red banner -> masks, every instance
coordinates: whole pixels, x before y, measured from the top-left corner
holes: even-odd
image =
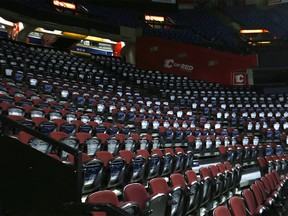
[[[236,83],[231,78],[235,71],[246,71],[246,69],[257,66],[257,55],[253,54],[249,55],[242,55],[234,54],[222,51],[213,50],[208,48],[185,44],[159,38],[146,36],[138,37],[136,44],[136,60],[138,68],[149,70],[158,70],[165,73],[173,73],[182,76],[186,76],[192,79],[204,80],[208,82],[212,82],[227,85],[232,85]],[[246,80],[244,84],[248,84]],[[236,85],[239,85],[238,81]]]

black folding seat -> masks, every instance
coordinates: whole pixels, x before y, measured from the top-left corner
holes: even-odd
[[[232,177],[232,181],[233,183],[231,185],[230,189],[234,194],[236,189],[238,186],[239,188],[240,181],[241,183],[242,173],[242,167],[239,165],[237,165],[233,167],[231,166],[230,162],[226,161],[227,162],[224,162],[225,167],[228,172],[231,173]]]
[[[25,144],[27,144],[31,146],[33,148],[43,153],[47,154],[51,153],[52,149],[52,147],[49,143],[35,137],[23,131],[20,131],[18,134],[18,139]]]
[[[235,146],[235,156],[234,163],[237,163],[242,164],[244,159],[245,150],[243,146],[244,145],[238,144]]]
[[[103,147],[102,146],[102,150],[107,150],[108,146],[107,148],[107,143],[106,142],[109,137],[110,139],[110,136],[108,134],[104,133],[98,133],[97,132],[96,137],[100,139]]]
[[[284,154],[279,154],[278,157],[281,164],[281,172],[280,174],[285,176],[287,172],[288,164],[288,162]]]
[[[159,133],[161,144],[161,146],[166,147],[172,147],[174,144],[174,131],[171,127],[167,128],[163,126],[160,126],[159,129]]]
[[[25,110],[26,116],[30,118],[37,117],[45,117],[45,113],[42,109],[38,109],[33,106],[24,106],[23,109]]]
[[[215,136],[211,135],[207,135],[205,138],[204,147],[205,145],[205,153],[207,153],[214,154],[215,150]]]
[[[136,216],[139,215],[140,209],[137,203],[133,202],[128,202],[130,201],[124,202],[120,202],[117,196],[113,191],[109,190],[101,190],[103,191],[98,191],[91,194],[86,198],[85,202],[91,204],[110,204],[114,206],[115,207],[123,209],[123,214],[128,214],[132,216]],[[98,216],[103,214],[99,214],[99,211],[94,211],[96,212],[92,212],[93,216]],[[102,212],[105,214],[107,213]]]
[[[111,137],[114,136],[119,133],[121,129],[123,126],[124,125],[117,123],[112,124],[109,128],[108,126],[107,129],[106,133],[110,135]]]
[[[136,155],[132,152],[128,150],[120,150],[119,153],[120,157],[124,158],[126,160],[127,166],[127,171],[125,181],[126,184],[131,183],[139,182],[140,183],[144,183],[145,174],[147,166],[146,159],[144,156],[140,155]]]
[[[196,211],[199,203],[200,195],[200,184],[197,179],[196,173],[192,170],[190,170],[185,172],[185,176],[187,180],[187,184],[183,175],[178,173],[173,174],[170,176],[171,184],[175,187],[180,186],[184,191],[185,196],[184,213],[187,215],[191,214]]]
[[[111,152],[114,156],[118,155],[120,149],[122,149],[123,142],[121,142],[121,140],[115,136],[111,137],[107,137],[109,138],[107,139],[106,140],[107,151]]]
[[[140,207],[141,215],[160,216],[164,216],[165,214],[166,207],[167,203],[167,197],[166,195],[162,193],[154,194],[148,194],[145,188],[142,184],[137,183],[133,183],[125,186],[123,191],[124,197],[126,201],[132,201],[137,203]]]
[[[213,211],[213,216],[232,216],[232,215],[228,207],[223,205],[219,205],[221,206],[217,206]]]
[[[173,173],[175,164],[175,160],[174,156],[169,153],[162,152],[162,150],[160,149],[152,149],[151,152],[152,155],[157,154],[159,157],[161,161],[161,169],[160,176],[165,177],[169,176]]]
[[[276,165],[273,160],[271,156],[266,156],[264,157],[266,162],[267,168],[268,169],[267,172],[268,173],[272,172],[275,168],[276,170]],[[280,169],[280,163],[278,163],[278,169]]]
[[[131,137],[127,137],[123,142],[123,149],[128,150],[132,152],[136,152],[137,149],[139,149],[139,142],[138,142],[134,139]]]
[[[168,184],[164,178],[163,178],[157,177],[159,178],[154,178],[150,180],[149,185],[149,187],[153,194],[165,194],[168,198],[167,204],[166,213],[172,216],[178,215],[182,215],[184,212],[183,213],[185,203],[184,196],[184,188],[183,188],[179,186],[173,186],[171,189],[168,185]]]
[[[100,190],[102,190],[102,182],[104,178],[105,173],[104,172],[104,166],[102,161],[98,159],[94,158],[90,158],[87,154],[83,153],[82,154],[82,161],[83,177],[82,194],[86,194]],[[68,153],[67,160],[62,162],[68,164],[73,164],[74,162],[74,156]]]
[[[172,173],[182,173],[184,169],[185,162],[186,156],[184,153],[184,151],[181,151],[178,147],[178,151],[176,153],[176,149],[174,152],[174,149],[170,148],[165,148],[164,150],[164,154],[168,154],[172,155],[174,159],[173,160],[173,168]]]
[[[161,124],[162,124],[163,120],[161,119],[154,119],[156,118],[152,119],[151,124],[151,134],[155,133],[159,133],[159,129]]]
[[[172,128],[172,129],[174,132],[174,137],[173,146],[183,146],[184,144],[184,133],[185,135],[184,131],[187,129],[180,127],[179,127],[176,129]]]
[[[235,147],[230,145],[229,147],[225,147],[224,145],[220,145],[219,148],[218,148],[221,161],[223,162],[227,161],[233,164],[234,164]]]
[[[96,152],[104,150],[104,145],[101,139],[98,137],[93,136],[92,138],[91,136],[86,138],[84,144],[83,149],[87,154],[90,158],[91,157],[95,156]],[[79,140],[79,136],[78,138],[77,134],[81,134],[76,132],[76,136]],[[88,133],[83,133],[86,134]]]
[[[197,137],[193,135],[189,135],[187,138],[188,144],[188,149],[194,151],[192,152],[197,153],[204,154],[204,148],[205,150],[204,146],[205,147],[203,143],[204,142],[204,138],[206,137],[203,136]]]
[[[71,148],[78,149],[79,147],[79,140],[77,138],[73,137],[63,137],[65,138],[61,138],[59,141],[71,147]],[[68,152],[66,152],[63,150],[58,149],[58,155],[62,160],[66,160],[68,156]],[[54,138],[56,137],[51,137],[53,138]],[[51,136],[51,134],[49,135]]]
[[[106,133],[108,128],[109,127],[112,125],[107,122],[106,123],[102,122],[102,123],[97,126],[96,125],[95,132],[96,134],[101,133]]]
[[[126,120],[127,116],[126,115],[127,111],[122,111],[117,109],[113,109],[115,110],[112,110],[112,114],[113,118],[115,121],[115,122],[123,124],[127,121]]]
[[[41,117],[34,117],[30,119],[35,123],[35,129],[36,129],[42,133],[48,135],[52,132],[56,131],[57,129],[57,124],[51,121],[48,121],[48,119]]]
[[[150,128],[151,130],[150,124],[151,119],[147,119],[139,117],[136,117],[135,120],[137,126],[137,130],[136,130],[138,134],[150,133]]]
[[[149,151],[151,150],[152,146],[152,136],[148,134],[142,134],[144,135],[140,136],[139,143],[139,149],[145,149]]]
[[[135,128],[136,126],[136,112],[130,111],[128,111],[126,115],[126,119],[125,124],[132,128]]]
[[[3,113],[6,109],[7,113],[7,115],[12,116],[23,116],[23,117],[25,116],[25,112],[23,108],[18,106],[12,105],[12,103],[10,107],[10,104],[7,104],[8,106],[4,108],[4,106],[3,108],[4,104],[1,104],[2,109]]]
[[[224,196],[228,195],[229,197],[229,193],[233,188],[234,187],[233,180],[233,173],[231,171],[227,170],[224,164],[222,163],[217,163],[217,165],[216,165],[221,174],[222,174],[223,178],[223,188],[222,193]]]
[[[278,156],[279,155],[272,155],[271,158],[274,164],[274,167],[275,169],[279,174],[282,173],[282,164]]]
[[[161,148],[161,143],[159,137],[152,137],[151,145],[151,149],[154,149]]]
[[[93,133],[94,135],[94,129],[96,126],[94,127],[89,120],[87,123],[83,123],[81,124],[80,122],[78,123],[77,124],[75,120],[73,120],[72,123],[76,124],[77,128],[77,132],[79,132],[88,133],[92,135]],[[81,119],[80,121],[82,122]]]
[[[148,154],[150,153],[146,150],[140,149],[138,150],[137,151],[137,155],[141,155],[145,157],[146,159],[146,164],[147,168],[146,170],[145,179],[149,180],[153,178],[157,177],[161,175],[162,167],[162,161],[159,155],[157,154]]]
[[[121,189],[123,188],[126,171],[126,163],[125,159],[119,156],[114,157],[111,152],[105,151],[100,151],[96,152],[96,159],[98,159],[102,161],[105,169],[104,172],[105,172],[103,181],[102,182],[102,189]]]
[[[262,205],[266,207],[267,211],[271,212],[271,213],[273,212],[273,208],[272,207],[275,203],[273,199],[268,197],[267,196],[263,183],[261,181],[257,180],[258,182],[253,183],[250,187],[251,192],[252,191],[255,198],[256,204],[256,206],[260,206]],[[265,191],[262,191],[263,190]]]
[[[221,201],[221,197],[223,192],[224,186],[224,177],[217,167],[216,165],[209,165],[208,168],[210,171],[210,177],[212,186],[211,187],[213,188],[211,188],[213,199],[217,201]]]
[[[258,205],[255,199],[253,192],[249,189],[245,189],[242,191],[242,195],[244,199],[246,205],[249,213],[249,215],[263,215],[267,214],[268,210],[263,204]]]
[[[95,106],[95,112],[97,115],[106,116],[107,116],[107,111],[108,113],[107,108],[108,110],[108,105],[103,102],[103,103],[98,101],[98,103],[96,102],[94,106]]]
[[[199,169],[200,177],[200,181],[202,185],[202,191],[200,201],[200,207],[204,207],[209,204],[212,200],[213,199],[212,194],[212,181],[210,176],[210,172],[208,168],[209,167],[202,167]]]

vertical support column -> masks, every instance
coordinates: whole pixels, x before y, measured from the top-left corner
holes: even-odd
[[[21,30],[18,34],[17,41],[25,43],[27,42],[27,38],[30,32],[32,32],[35,28],[35,27],[24,24],[24,29]]]
[[[76,192],[75,203],[81,203],[82,196],[82,192],[83,178],[82,179],[83,173],[82,156],[82,152],[80,151],[79,150],[75,156],[74,154],[74,162],[76,182]]]
[[[250,86],[254,85],[253,70],[254,69],[248,69],[247,68],[246,73],[248,77],[248,85]]]
[[[136,57],[135,59],[136,53],[136,47],[135,43],[131,42],[127,42],[123,48],[122,47],[121,53],[121,57],[127,60],[125,61],[129,63],[131,64],[134,64],[135,66],[136,62]]]

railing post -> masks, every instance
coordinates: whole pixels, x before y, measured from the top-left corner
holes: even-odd
[[[81,203],[82,195],[83,176],[83,172],[82,157],[82,153],[81,151],[77,151],[74,156],[74,164],[76,179],[76,198],[75,202]]]

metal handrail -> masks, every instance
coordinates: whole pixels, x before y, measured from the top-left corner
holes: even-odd
[[[27,133],[42,140],[67,152],[73,155],[74,157],[74,170],[76,174],[76,196],[74,201],[77,202],[81,202],[82,194],[82,180],[83,182],[82,175],[82,151],[73,148],[69,146],[64,144],[59,141],[52,138],[33,129],[19,123],[2,114],[0,116],[0,122],[2,122],[2,131],[4,134],[8,131],[6,126],[12,126],[16,128],[18,128]]]

